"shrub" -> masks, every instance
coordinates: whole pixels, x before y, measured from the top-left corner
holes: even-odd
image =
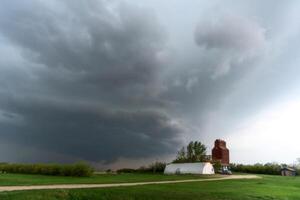
[[[118,168],[117,173],[133,173],[138,171],[136,169],[126,168],[121,168],[123,169],[119,169]]]
[[[0,171],[3,173],[9,173],[30,174],[50,175],[59,176],[74,176],[78,177],[91,176],[93,173],[93,169],[88,165],[84,163],[79,163],[66,165],[54,164],[13,164],[3,163],[5,164],[0,164]]]
[[[276,175],[280,175],[281,173],[281,167],[283,166],[276,163],[272,163],[262,164],[257,163],[259,164],[250,165],[236,164],[231,164],[230,167],[232,171],[237,172],[249,173],[262,174]]]
[[[166,165],[166,163],[160,162],[156,162],[154,163],[149,165],[148,169],[152,172],[155,173],[160,173],[164,172]]]
[[[137,169],[125,168],[117,170],[117,173],[160,173],[164,172],[165,166],[166,168],[166,163],[160,162],[156,162],[154,163],[153,163],[147,166],[141,166],[141,167]]]
[[[220,161],[217,161],[213,162],[214,171],[217,173],[218,172],[221,170],[222,166]]]

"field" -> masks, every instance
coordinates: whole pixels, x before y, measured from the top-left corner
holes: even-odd
[[[54,190],[21,191],[15,192],[4,192],[0,193],[0,200],[36,200],[40,199],[51,200],[128,200],[145,200],[156,199],[161,200],[178,199],[187,199],[230,200],[259,200],[272,200],[276,199],[283,200],[300,200],[300,178],[296,177],[264,176],[260,179],[244,180],[228,180],[205,182],[182,183],[159,185],[150,185],[112,188],[90,189]],[[0,176],[0,181],[2,185],[42,184],[71,183],[109,183],[124,182],[173,180],[177,179],[206,178],[191,175],[185,176],[170,176],[146,174],[132,174],[110,175],[99,175],[89,178],[77,178],[51,177],[41,178],[44,176],[30,176],[5,174]],[[4,184],[5,180],[9,180],[9,184]],[[31,179],[26,181],[27,178]]]
[[[37,175],[15,174],[0,174],[0,186],[28,185],[42,185],[65,184],[97,184],[104,183],[102,184],[111,183],[143,182],[150,181],[161,181],[178,180],[193,179],[197,179],[214,178],[219,176],[217,175],[212,176],[186,175],[172,175],[154,174],[148,173],[150,174],[132,173],[126,173],[124,174],[108,174],[94,175],[91,177],[71,177],[55,176]]]

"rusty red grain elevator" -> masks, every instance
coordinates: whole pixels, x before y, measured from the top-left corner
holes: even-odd
[[[229,164],[229,150],[226,146],[226,142],[224,140],[218,139],[216,141],[215,139],[215,144],[213,149],[212,150],[212,160],[215,161],[220,161],[222,166],[228,166]]]

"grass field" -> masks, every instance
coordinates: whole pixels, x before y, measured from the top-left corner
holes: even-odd
[[[219,176],[217,175],[212,176],[208,176],[202,175],[203,176],[195,175],[174,175],[152,174],[129,173],[127,174],[104,174],[94,175],[91,177],[69,177],[55,176],[35,175],[13,174],[0,174],[0,186],[26,185],[40,185],[63,184],[85,184],[108,183],[117,183],[136,182],[155,181],[178,180],[202,178],[214,178]]]
[[[31,191],[7,192],[0,193],[0,200],[38,200],[42,199],[49,200],[132,200],[149,200],[153,199],[164,200],[189,200],[196,199],[219,200],[272,200],[276,199],[281,200],[300,200],[300,178],[273,176],[262,176],[262,179],[244,180],[229,180],[206,182],[180,183],[176,184],[156,185],[111,188],[93,189],[56,190]],[[133,174],[128,175],[119,175],[122,182],[126,176],[136,176]]]

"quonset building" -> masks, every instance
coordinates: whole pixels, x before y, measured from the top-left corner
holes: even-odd
[[[215,174],[215,172],[212,164],[208,162],[199,162],[195,163],[176,163],[168,164],[165,169],[164,172],[164,174]]]
[[[227,168],[228,165],[229,167],[229,150],[226,146],[226,142],[224,140],[218,139],[216,141],[215,139],[215,144],[213,149],[212,150],[212,160],[215,161],[219,161],[223,167]]]

